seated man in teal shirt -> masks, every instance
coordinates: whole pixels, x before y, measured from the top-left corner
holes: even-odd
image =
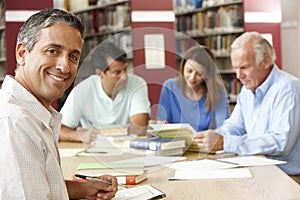
[[[232,45],[231,60],[238,79],[242,82],[243,86],[242,90],[238,97],[236,105],[230,118],[225,121],[223,125],[219,129],[200,132],[195,136],[195,140],[201,148],[208,149],[219,150],[224,148],[225,152],[241,155],[249,155],[262,154],[280,160],[287,161],[287,163],[278,166],[289,175],[300,175],[300,117],[299,113],[300,109],[300,80],[281,70],[275,65],[275,52],[273,48],[266,39],[256,32],[245,33],[234,41]]]
[[[107,42],[103,42],[94,49],[89,58],[89,67],[93,67],[97,75],[92,75],[78,84],[73,89],[67,98],[60,112],[63,114],[61,131],[60,136],[60,141],[82,141],[89,144],[96,136],[100,129],[110,127],[123,127],[129,124],[128,131],[129,134],[145,135],[148,123],[148,115],[150,108],[150,103],[148,99],[148,91],[146,82],[142,78],[132,74],[127,74],[127,60],[126,53],[117,47],[113,43]]]

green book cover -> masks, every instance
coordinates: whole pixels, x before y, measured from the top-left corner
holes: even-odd
[[[135,169],[144,168],[144,163],[142,162],[132,162],[114,163],[96,162],[83,162],[82,164],[81,162],[77,168],[77,170],[85,170],[102,169],[128,169],[133,168]]]

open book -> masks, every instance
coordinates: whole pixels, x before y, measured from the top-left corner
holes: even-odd
[[[197,143],[193,142],[194,134],[195,136],[196,132],[188,123],[176,123],[172,124],[149,124],[150,129],[146,131],[148,135],[150,135],[159,137],[164,138],[178,138],[185,139],[187,150],[187,151],[204,152],[204,151],[200,149]],[[208,152],[211,153],[216,153],[214,152]]]

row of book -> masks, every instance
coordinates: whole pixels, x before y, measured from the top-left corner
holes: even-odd
[[[242,88],[242,84],[237,78],[233,78],[227,79],[223,77],[223,81],[224,85],[227,90],[228,94],[232,96],[235,96],[239,94]]]
[[[182,55],[192,46],[196,45],[198,43],[209,47],[212,51],[216,57],[228,57],[230,53],[230,46],[240,33],[241,32],[236,32],[236,33],[225,35],[214,35],[205,37],[195,38],[196,39],[188,38],[178,38],[176,41],[176,48],[177,54]]]
[[[84,12],[78,12],[76,15],[81,18],[81,20],[85,22],[86,30],[86,34],[91,34],[100,32],[102,33],[116,31],[130,26],[130,20],[131,16],[130,7],[128,2],[124,2],[126,3],[110,7],[106,7],[105,9],[97,9]]]
[[[173,0],[174,11],[175,10],[177,12],[185,12],[199,8],[201,8],[203,3],[203,0]]]
[[[129,59],[133,57],[132,42],[132,36],[130,31],[125,31],[117,34],[109,34],[97,35],[86,38],[82,52],[82,58],[86,58],[87,55],[98,45],[103,41],[108,40],[112,42],[119,47],[125,51]]]
[[[211,7],[220,5],[224,4],[228,4],[240,1],[241,0],[173,0],[173,2],[174,10],[178,13],[182,12],[186,12],[194,10],[194,9]]]
[[[4,58],[6,57],[6,53],[5,38],[5,32],[3,28],[1,31],[0,29],[0,58]]]
[[[130,147],[132,148],[148,150],[155,151],[165,151],[174,149],[178,149],[182,148],[183,153],[175,154],[173,155],[182,155],[186,151],[195,151],[199,152],[203,151],[199,147],[193,140],[193,136],[197,133],[189,124],[182,123],[177,124],[149,124],[149,129],[146,133],[151,137],[140,139],[130,140]],[[165,155],[170,155],[169,153]],[[212,153],[214,152],[209,152]]]
[[[4,0],[0,1],[0,26],[3,26],[5,21],[4,20],[4,12],[5,14],[4,7]]]
[[[228,4],[242,1],[240,0],[203,0],[202,8],[203,7],[210,7],[219,5],[224,4]]]
[[[204,12],[200,12],[192,13],[188,15],[176,15],[176,25],[177,31],[185,33],[190,35],[195,36],[207,33],[214,33],[231,32],[243,27],[243,14],[241,5],[231,5],[233,6],[220,7],[216,10],[211,10]]]

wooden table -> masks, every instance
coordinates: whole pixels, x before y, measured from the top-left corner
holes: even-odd
[[[219,199],[226,200],[276,200],[274,199],[283,200],[293,200],[300,199],[300,186],[292,179],[276,166],[271,165],[269,166],[251,167],[249,168],[254,178],[236,179],[202,180],[174,181],[169,181],[168,179],[171,169],[166,167],[158,167],[148,173],[148,180],[141,183],[142,184],[150,184],[165,192],[167,196],[166,199],[175,200],[189,199],[190,200],[194,199],[201,200],[215,200]],[[106,162],[121,160],[126,158],[130,155],[121,155],[123,156],[111,157],[62,157],[62,167],[63,173],[66,179],[71,179],[72,175],[76,172],[76,168],[80,162],[93,162],[99,160]],[[208,156],[204,154],[192,153],[186,153],[185,155],[189,160],[203,158]],[[82,147],[82,144],[76,143],[60,143],[60,148],[69,148]]]

